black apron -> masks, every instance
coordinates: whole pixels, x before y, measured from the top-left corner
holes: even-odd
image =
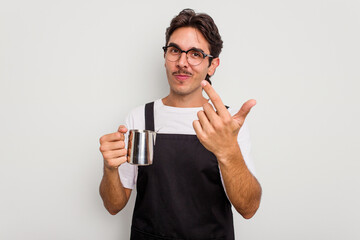
[[[216,157],[201,144],[196,135],[170,134],[161,134],[157,133],[156,139],[153,164],[149,166],[138,166],[137,195],[133,216],[131,231],[131,240],[181,239],[192,240],[234,240],[233,220],[231,206],[223,189]],[[154,130],[154,113],[153,108],[154,102],[145,105],[145,121],[147,130]]]

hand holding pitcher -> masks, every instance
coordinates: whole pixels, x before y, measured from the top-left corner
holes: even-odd
[[[126,153],[127,155],[127,151],[125,147],[125,141],[124,143],[125,138],[124,134],[127,132],[127,128],[123,125],[121,125],[118,130],[119,131],[109,134],[105,135],[100,138],[100,150],[103,156],[104,160],[104,166],[107,168],[112,169],[116,169],[127,160]]]

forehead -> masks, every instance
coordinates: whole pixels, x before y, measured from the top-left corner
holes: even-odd
[[[174,43],[184,50],[186,50],[192,48],[197,48],[201,49],[206,52],[209,52],[209,44],[205,38],[200,31],[195,28],[191,27],[183,27],[175,30],[170,37],[169,42],[170,43]]]

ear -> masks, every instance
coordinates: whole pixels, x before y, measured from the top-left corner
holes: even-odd
[[[214,58],[211,63],[211,64],[208,69],[208,75],[212,76],[215,72],[216,68],[218,67],[220,63],[220,59],[218,58]]]

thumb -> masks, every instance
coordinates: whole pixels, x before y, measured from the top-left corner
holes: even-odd
[[[120,125],[118,129],[118,132],[122,133],[126,133],[127,131],[127,129],[125,125]]]
[[[256,105],[256,100],[252,99],[251,99],[247,101],[242,105],[242,106],[238,112],[233,116],[234,119],[240,121],[242,125],[242,123],[245,119],[248,114],[252,108],[253,107]]]

